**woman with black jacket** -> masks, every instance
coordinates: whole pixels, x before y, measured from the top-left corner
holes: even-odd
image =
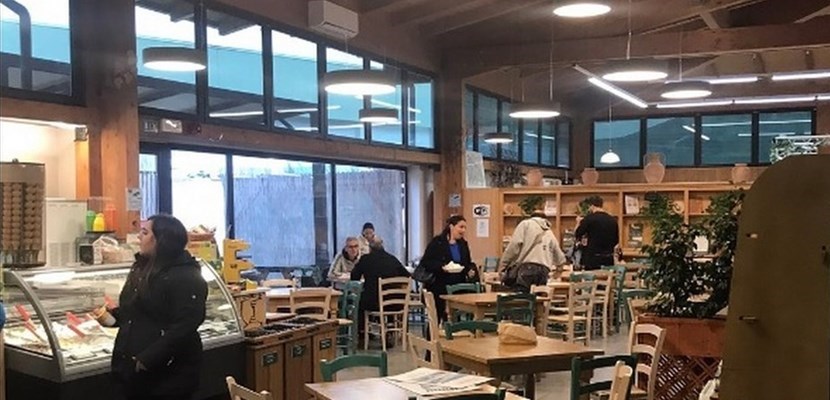
[[[114,345],[111,365],[114,378],[120,383],[127,399],[164,400],[190,399],[198,389],[202,354],[202,343],[197,329],[205,319],[207,287],[199,265],[185,249],[188,239],[186,230],[180,221],[170,215],[154,215],[140,231],[140,250],[120,294],[118,307],[111,310],[100,310],[98,319],[102,324],[120,327]]]
[[[447,221],[444,230],[430,241],[420,262],[426,271],[431,272],[435,280],[425,285],[426,289],[434,294],[439,320],[444,322],[447,318],[445,302],[440,296],[447,293],[447,286],[461,283],[478,281],[478,271],[476,266],[471,260],[469,247],[464,237],[466,230],[466,221],[464,217],[459,215],[453,215]],[[454,273],[446,270],[445,266],[452,261],[464,267],[462,271]]]

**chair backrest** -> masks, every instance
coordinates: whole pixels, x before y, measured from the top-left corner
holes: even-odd
[[[346,355],[338,357],[332,361],[320,360],[321,370],[321,374],[325,382],[330,382],[335,381],[336,373],[344,369],[359,367],[374,367],[378,368],[380,377],[385,377],[388,375],[387,356],[387,352],[382,352],[378,355],[366,354]]]
[[[582,273],[573,273],[569,275],[569,282],[574,282],[593,281],[595,280],[595,276],[594,274],[585,272],[580,272]]]
[[[447,294],[454,294],[477,293],[481,293],[482,289],[481,284],[477,282],[473,283],[463,283],[452,285],[447,285],[446,288]]]
[[[531,293],[518,293],[497,296],[496,307],[496,321],[508,320],[518,324],[533,326],[534,322],[536,299],[536,295]]]
[[[424,289],[422,292],[422,299],[426,312],[429,330],[429,340],[434,342],[438,340],[439,336],[439,323],[437,309],[435,302],[434,294]]]
[[[604,368],[615,367],[618,361],[633,369],[636,365],[636,358],[632,356],[622,355],[618,356],[599,357],[591,359],[583,359],[579,357],[572,358],[571,373],[571,400],[578,400],[584,395],[597,392],[610,390],[614,380],[602,381],[593,381],[589,383],[582,383],[582,377],[584,372]],[[621,399],[627,399],[630,393],[631,383],[630,379],[625,390],[626,396]]]
[[[409,347],[410,356],[417,367],[421,367],[437,369],[443,369],[443,358],[439,341],[429,341],[421,337],[415,335],[411,333],[407,333],[407,340]]]
[[[483,268],[483,272],[495,272],[498,270],[499,262],[500,261],[499,257],[495,257],[489,256],[491,257],[485,257],[484,259]]]
[[[615,277],[615,273],[609,273],[605,279],[600,280],[595,278],[595,283],[596,287],[594,293],[595,298],[600,298],[604,299],[609,302],[612,300],[611,295],[612,291],[614,287]]]
[[[605,270],[613,271],[614,275],[614,285],[613,289],[616,298],[621,300],[622,298],[621,294],[624,287],[624,283],[627,270],[625,265],[616,265],[612,266],[605,266],[601,268]]]
[[[545,315],[548,315],[550,310],[551,305],[551,301],[554,296],[554,288],[546,285],[532,285],[530,289],[530,293],[536,295],[538,299],[539,297],[545,299],[544,305],[545,309]]]
[[[289,298],[289,302],[292,313],[299,314],[308,317],[320,319],[329,319],[331,316],[331,303],[332,290],[329,288],[310,288],[306,289],[295,289],[290,291]]]
[[[262,287],[277,288],[293,288],[296,286],[294,281],[291,279],[269,279],[262,282]]]
[[[258,393],[236,383],[235,379],[231,376],[227,376],[226,381],[231,399],[232,400],[273,400],[269,391],[262,391]]]
[[[401,312],[408,315],[408,308],[410,301],[410,289],[412,282],[411,277],[393,277],[391,278],[378,278],[378,290],[379,310],[381,314],[386,313],[393,313],[397,314]]]
[[[350,281],[345,283],[341,291],[342,294],[338,302],[339,309],[338,310],[338,317],[355,321],[357,321],[360,301],[363,289],[363,284],[359,281]]]
[[[638,357],[638,362],[635,369],[635,382],[640,388],[640,374],[647,376],[647,381],[645,390],[647,391],[647,400],[653,400],[655,394],[659,361],[662,354],[662,349],[666,334],[665,329],[653,324],[636,324],[636,322],[631,325],[629,340],[629,349],[631,354]],[[649,357],[643,357],[639,355],[646,355]]]
[[[468,331],[474,333],[479,330],[483,333],[498,333],[498,323],[490,321],[485,321],[473,320],[471,321],[462,321],[454,323],[448,322],[444,322],[444,327],[446,339],[451,340],[453,339],[453,334],[460,331]]]
[[[628,400],[630,392],[632,374],[633,372],[632,368],[621,361],[617,361],[614,368],[613,378],[609,394],[608,400]]]

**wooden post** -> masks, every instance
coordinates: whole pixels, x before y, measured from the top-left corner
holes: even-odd
[[[79,46],[85,64],[86,74],[86,97],[88,107],[97,110],[98,124],[89,127],[88,153],[89,157],[88,172],[89,176],[88,195],[101,196],[111,199],[116,209],[116,229],[119,237],[123,237],[132,227],[138,218],[138,212],[126,212],[126,189],[138,187],[139,123],[137,105],[135,14],[135,2],[130,0],[110,0],[105,2],[77,2],[75,11],[81,28]]]
[[[438,130],[441,159],[440,171],[435,175],[434,220],[434,226],[436,230],[443,229],[444,221],[452,214],[458,214],[462,212],[461,207],[450,207],[449,201],[451,193],[461,195],[464,189],[465,169],[466,163],[465,159],[463,113],[463,95],[464,91],[463,78],[459,74],[446,73],[439,81],[438,99],[440,114]]]
[[[830,134],[830,104],[826,103],[820,103],[816,110],[816,133],[822,135],[826,135]]]

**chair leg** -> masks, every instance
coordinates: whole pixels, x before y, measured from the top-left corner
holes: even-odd
[[[608,303],[604,303],[603,306],[603,313],[601,317],[602,329],[603,338],[607,338],[608,334],[608,322],[609,324],[608,317]]]
[[[364,350],[368,350],[369,336],[369,317],[368,313],[364,315]]]
[[[382,313],[380,316],[380,327],[381,335],[382,349],[385,353],[386,351],[387,344],[386,341],[386,332],[387,324],[385,318],[385,317]]]
[[[408,321],[404,316],[403,321],[402,331],[400,332],[401,336],[401,340],[402,346],[405,350],[407,347],[407,335],[406,335],[408,331]]]

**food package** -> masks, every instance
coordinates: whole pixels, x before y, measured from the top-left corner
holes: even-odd
[[[510,322],[499,322],[498,333],[500,344],[512,344],[535,345],[537,344],[537,336],[533,327],[517,324]]]
[[[120,257],[120,248],[117,240],[108,236],[102,236],[93,242],[93,264],[112,263],[121,261],[113,261],[113,259]],[[104,254],[107,253],[106,260]]]

